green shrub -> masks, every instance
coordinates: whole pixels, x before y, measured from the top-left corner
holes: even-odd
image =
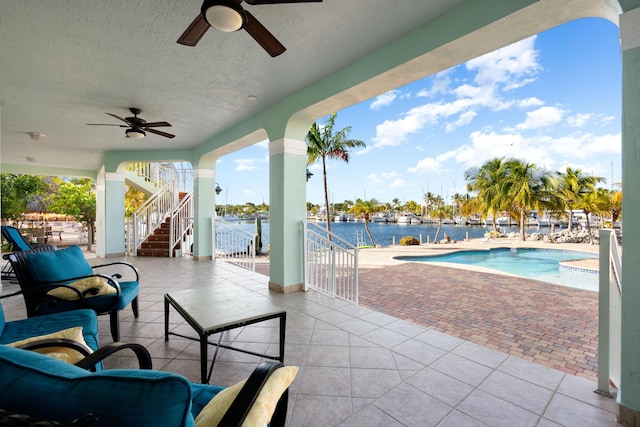
[[[418,245],[420,244],[419,240],[412,236],[406,236],[401,238],[400,243],[401,246]]]

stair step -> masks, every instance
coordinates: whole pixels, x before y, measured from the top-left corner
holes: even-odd
[[[159,234],[157,235],[155,234],[148,237],[145,242],[151,241],[156,242],[164,242],[168,243],[170,238],[170,234]]]
[[[163,249],[141,249],[143,248],[137,250],[137,256],[156,257],[169,257],[169,250],[165,248]]]
[[[168,243],[166,242],[144,242],[139,248],[146,249],[168,250]]]

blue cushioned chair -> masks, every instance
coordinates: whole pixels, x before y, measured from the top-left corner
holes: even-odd
[[[96,314],[93,310],[85,309],[74,310],[61,313],[40,316],[7,322],[1,304],[0,307],[0,344],[7,344],[38,336],[46,335],[70,328],[74,327],[81,326],[84,339],[88,346],[95,352],[98,348],[98,323]]]
[[[39,244],[33,245],[28,242],[20,232],[18,228],[11,226],[3,226],[1,228],[1,235],[11,246],[10,251],[14,252],[31,250],[37,247],[46,246]],[[15,274],[9,262],[2,267],[2,279],[13,279]],[[3,259],[9,259],[6,254]]]
[[[80,308],[90,308],[98,314],[110,314],[111,333],[114,341],[119,341],[119,324],[118,311],[124,309],[130,302],[135,317],[138,317],[139,274],[134,266],[125,262],[115,262],[92,266],[88,263],[79,247],[73,246],[59,250],[52,245],[9,254],[8,258],[14,270],[26,304],[28,317],[63,312]],[[70,286],[69,283],[91,277],[101,277],[110,286],[116,290],[114,294],[96,295],[98,290],[94,288],[81,292]],[[48,294],[52,289],[63,287],[77,294],[77,299],[73,300],[62,299]],[[109,270],[110,274],[99,274],[103,269]]]
[[[67,422],[90,414],[97,419],[97,426],[137,427],[142,426],[194,426],[194,420],[211,398],[224,389],[224,387],[192,383],[178,374],[149,370],[117,369],[98,372],[92,372],[41,354],[0,345],[0,407],[13,413],[23,414],[42,419]],[[240,426],[244,420],[269,376],[282,365],[276,362],[265,362],[258,367],[244,385],[220,422],[219,426]],[[285,426],[287,392],[280,399],[270,425],[276,427]]]

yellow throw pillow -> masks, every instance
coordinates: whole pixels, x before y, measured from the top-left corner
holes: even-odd
[[[297,373],[299,368],[295,366],[286,366],[276,370],[269,378],[257,398],[247,417],[241,427],[265,427],[270,421],[273,415],[276,406],[281,396],[293,381]],[[245,379],[225,389],[213,397],[209,402],[202,410],[195,419],[196,427],[217,426],[222,418],[229,408],[239,392],[246,382]]]
[[[19,341],[8,344],[7,345],[11,347],[17,347],[37,341],[47,339],[67,339],[75,341],[85,347],[91,354],[92,351],[85,341],[82,332],[82,327],[74,327],[53,333],[41,336],[32,337]],[[74,349],[65,347],[56,347],[52,346],[34,350],[39,353],[73,364],[74,364],[83,359],[84,355]]]
[[[89,293],[84,297],[88,298],[97,296],[113,294],[117,293],[116,289],[105,282],[105,280],[99,277],[90,277],[83,279],[67,284],[67,286],[72,286],[82,293],[92,288],[96,288],[99,292],[97,294]],[[79,298],[78,294],[69,288],[59,287],[47,292],[48,295],[69,301],[78,300]]]

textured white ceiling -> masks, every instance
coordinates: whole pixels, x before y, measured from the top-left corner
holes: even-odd
[[[249,117],[381,47],[457,5],[460,1],[442,0],[325,0],[321,3],[286,4],[253,6],[243,3],[288,49],[283,55],[272,59],[246,32],[220,33],[211,28],[196,47],[184,47],[175,41],[200,11],[201,0],[3,0],[0,4],[0,83],[1,153],[3,165],[33,165],[24,157],[31,156],[39,160],[34,165],[96,170],[105,150],[188,148],[197,146],[219,132]],[[128,107],[139,107],[146,121],[169,121],[174,127],[161,129],[177,135],[172,141],[152,134],[141,140],[125,139],[123,128],[89,126],[85,123],[119,123],[105,112],[128,117]],[[41,132],[48,136],[41,142],[32,141],[27,132]],[[255,95],[258,101],[249,101],[248,95]]]

